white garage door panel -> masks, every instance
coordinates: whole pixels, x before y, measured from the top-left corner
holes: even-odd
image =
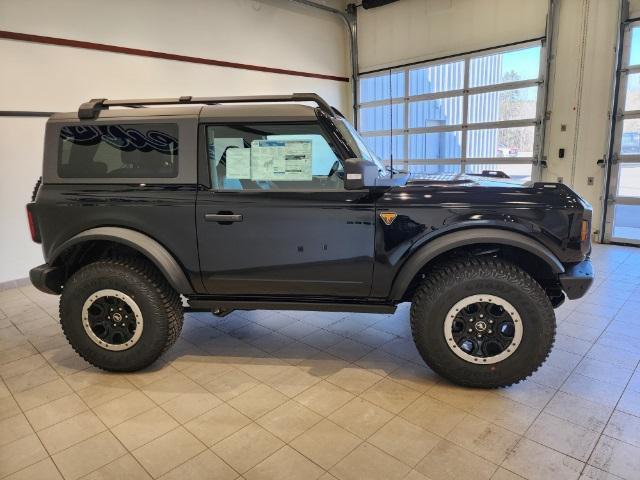
[[[398,3],[370,10],[358,9],[360,72],[414,61],[424,60],[502,45],[543,36],[545,32],[547,0],[404,0]]]

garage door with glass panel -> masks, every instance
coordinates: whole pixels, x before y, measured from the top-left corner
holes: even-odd
[[[640,244],[640,23],[636,22],[628,26],[625,32],[622,72],[620,80],[620,85],[617,115],[614,134],[614,149],[610,179],[605,239],[609,241]]]
[[[543,82],[540,65],[542,48],[539,41],[509,48],[464,55],[443,61],[423,63],[362,74],[360,78],[359,129],[369,146],[394,170],[422,174],[443,174],[495,172],[502,171],[515,180],[523,182],[532,179],[532,167],[539,159],[540,95]]]

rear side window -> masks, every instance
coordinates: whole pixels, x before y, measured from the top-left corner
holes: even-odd
[[[74,125],[62,127],[60,131],[60,149],[58,159],[58,175],[62,178],[175,178],[178,174],[178,126],[174,124],[112,124],[108,125]]]

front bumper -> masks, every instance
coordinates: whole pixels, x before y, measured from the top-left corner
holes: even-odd
[[[58,267],[53,267],[46,263],[30,270],[29,275],[32,284],[39,290],[45,293],[57,295],[61,293],[61,289],[63,281],[63,276],[64,272],[62,268]]]
[[[565,272],[559,275],[559,281],[566,296],[570,299],[577,299],[583,297],[591,286],[593,282],[594,276],[591,261],[587,256],[587,259],[583,261],[567,267],[566,268]]]

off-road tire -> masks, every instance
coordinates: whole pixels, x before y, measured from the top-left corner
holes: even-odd
[[[167,282],[154,266],[146,261],[138,259],[112,259],[98,261],[85,266],[74,273],[65,284],[60,301],[60,320],[64,334],[75,351],[89,363],[99,368],[110,371],[129,372],[139,370],[150,365],[178,339],[183,323],[183,310],[180,296]],[[112,289],[124,293],[134,300],[142,313],[143,323],[142,337],[127,350],[113,351],[102,348],[90,339],[82,324],[82,310],[84,303],[93,293],[104,289]]]
[[[429,367],[442,376],[459,385],[471,387],[492,388],[508,386],[520,382],[536,371],[546,359],[554,343],[556,324],[553,308],[547,296],[539,284],[526,272],[517,266],[504,260],[489,257],[454,260],[440,265],[429,273],[415,292],[411,309],[411,327],[414,340],[420,354]],[[475,294],[491,294],[501,297],[513,305],[522,318],[523,335],[519,346],[508,358],[493,364],[473,364],[455,355],[447,343],[444,333],[445,318],[450,309],[461,299]]]

